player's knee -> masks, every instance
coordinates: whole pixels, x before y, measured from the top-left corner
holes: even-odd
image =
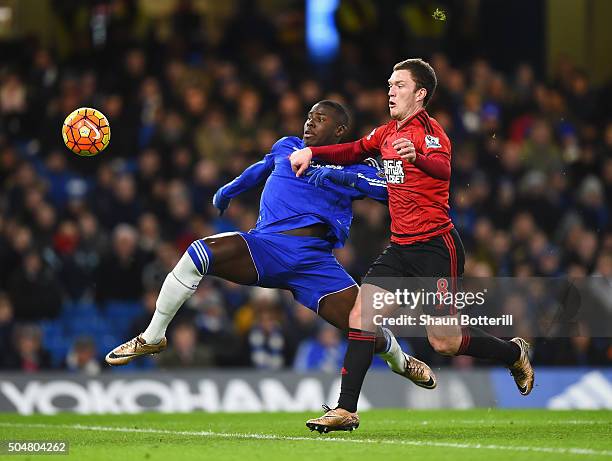
[[[203,276],[208,272],[212,259],[212,253],[209,248],[203,240],[195,240],[188,248],[179,261],[172,272],[177,279],[184,285],[192,288],[197,287]]]
[[[428,336],[429,343],[436,352],[442,355],[453,356],[457,354],[461,342],[461,338],[456,338],[453,336]]]
[[[200,276],[204,276],[208,271],[212,261],[212,252],[210,248],[203,239],[199,239],[192,242],[185,253],[193,263],[193,265]]]

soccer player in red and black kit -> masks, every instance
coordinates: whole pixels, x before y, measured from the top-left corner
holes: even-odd
[[[300,149],[291,155],[292,168],[299,177],[308,166],[313,156],[337,164],[348,164],[360,161],[367,155],[381,153],[387,182],[391,220],[391,243],[371,266],[363,281],[362,289],[351,312],[349,324],[354,336],[349,336],[349,344],[343,368],[341,393],[337,408],[312,421],[318,424],[338,425],[349,413],[355,413],[359,391],[373,355],[373,343],[351,339],[370,332],[362,332],[362,327],[372,329],[371,325],[362,325],[362,293],[369,289],[371,293],[381,278],[416,277],[448,277],[454,285],[463,273],[465,255],[461,240],[449,216],[449,188],[451,172],[451,144],[441,125],[427,114],[425,108],[434,93],[437,83],[435,72],[428,63],[420,59],[408,59],[395,65],[388,83],[389,109],[392,120],[358,141],[343,144]],[[528,358],[528,343],[520,337],[508,341],[497,338],[475,327],[427,326],[428,341],[436,352],[446,355],[466,355],[501,362],[509,368],[521,393],[527,396],[533,387],[534,373]],[[457,312],[453,304],[437,310],[433,315],[456,316]]]

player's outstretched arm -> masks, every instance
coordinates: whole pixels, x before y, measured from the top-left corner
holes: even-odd
[[[388,198],[387,192],[386,181],[378,175],[379,170],[373,167],[364,165],[357,167],[351,167],[356,169],[351,171],[322,167],[314,171],[310,177],[308,182],[318,187],[324,184],[325,180],[331,181],[336,184],[353,188],[360,193],[360,195],[369,197],[375,200],[386,202]]]
[[[312,158],[315,157],[326,162],[338,165],[346,165],[358,163],[364,160],[366,156],[380,151],[380,147],[384,136],[385,126],[374,129],[369,135],[353,142],[323,146],[312,146],[297,150],[291,154],[290,159],[292,169],[298,177],[302,175],[308,167]]]
[[[292,168],[298,177],[304,173],[310,164],[310,160],[314,157],[327,162],[340,165],[345,165],[357,163],[363,160],[367,152],[362,146],[361,140],[349,143],[339,144],[324,146],[308,147],[297,150],[291,154],[290,159]]]
[[[270,175],[274,168],[274,161],[272,155],[267,155],[264,159],[250,166],[244,170],[242,174],[237,177],[232,181],[218,189],[214,195],[212,201],[213,205],[218,209],[221,215],[226,210],[230,203],[231,199],[252,188],[260,184]]]

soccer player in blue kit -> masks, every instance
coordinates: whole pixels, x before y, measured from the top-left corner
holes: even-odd
[[[372,159],[368,162],[344,167],[314,161],[304,177],[296,177],[291,168],[289,157],[293,151],[309,146],[337,144],[348,129],[348,114],[341,104],[324,99],[313,106],[304,125],[303,139],[287,136],[277,141],[264,159],[250,166],[239,176],[218,190],[213,198],[213,205],[223,213],[232,198],[266,181],[261,198],[259,217],[255,228],[247,233],[235,232],[215,235],[194,241],[165,280],[156,303],[156,310],[148,327],[142,334],[120,345],[107,354],[105,361],[111,365],[124,365],[139,356],[158,353],[166,349],[165,331],[180,307],[195,291],[204,275],[213,275],[239,284],[291,290],[297,301],[315,312],[329,323],[347,332],[349,339],[375,345],[375,350],[388,364],[392,370],[424,388],[435,388],[435,375],[427,365],[403,352],[390,331],[384,329],[377,335],[349,328],[349,315],[358,293],[357,284],[335,258],[332,249],[343,246],[348,236],[352,218],[352,201],[368,197],[385,202],[387,198],[386,183]],[[334,430],[352,430],[359,425],[359,415],[339,409]],[[359,397],[362,381],[348,385],[343,381],[340,395]]]

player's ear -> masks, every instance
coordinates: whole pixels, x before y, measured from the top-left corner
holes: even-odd
[[[424,100],[427,94],[427,90],[424,88],[419,88],[416,92],[416,101],[420,101]]]
[[[346,125],[342,124],[341,124],[337,126],[336,130],[335,135],[340,138],[343,137],[346,132],[348,128]]]

